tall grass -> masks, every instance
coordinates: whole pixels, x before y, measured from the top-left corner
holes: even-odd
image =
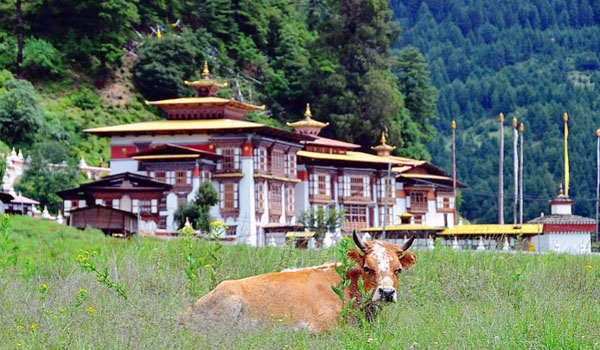
[[[600,256],[541,255],[461,252],[449,250],[417,251],[418,262],[401,276],[398,303],[385,307],[368,329],[352,325],[341,326],[328,333],[314,335],[301,331],[293,331],[279,324],[269,327],[240,331],[225,329],[203,330],[181,321],[180,313],[197,299],[190,292],[185,272],[186,267],[179,240],[162,241],[149,238],[125,240],[106,238],[99,232],[91,230],[80,232],[50,223],[13,216],[10,235],[11,249],[17,252],[17,264],[7,268],[0,278],[0,349],[46,349],[50,348],[87,349],[377,349],[569,349],[600,348],[600,302]],[[254,248],[241,245],[224,247],[220,252],[223,262],[216,272],[218,280],[240,278],[290,267],[310,266],[334,260],[334,251],[311,251],[268,247]],[[99,268],[106,266],[111,278],[127,290],[127,299],[97,281],[94,275],[80,268],[76,259],[81,250],[97,251],[94,262]],[[211,282],[202,278],[199,286],[201,295],[207,293]]]

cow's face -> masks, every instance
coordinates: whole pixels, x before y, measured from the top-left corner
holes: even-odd
[[[357,250],[351,250],[348,254],[351,260],[354,260],[363,278],[365,289],[367,291],[373,291],[372,300],[374,301],[397,302],[397,293],[398,279],[400,274],[412,266],[416,261],[416,255],[411,252],[405,252],[412,244],[414,237],[405,242],[402,246],[383,241],[373,241],[363,242],[354,231],[353,238],[358,248],[363,252],[362,256]]]

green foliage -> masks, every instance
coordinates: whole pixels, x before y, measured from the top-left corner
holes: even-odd
[[[19,182],[16,184],[15,189],[22,192],[27,197],[34,198],[39,201],[42,207],[47,206],[49,211],[56,214],[62,205],[62,200],[55,192],[76,186],[84,180],[82,174],[80,174],[74,162],[68,163],[69,151],[67,146],[57,141],[46,141],[35,145],[31,153],[31,163],[30,167],[26,169]],[[49,168],[48,164],[62,164],[61,167],[54,169]]]
[[[190,226],[186,226],[179,230],[181,241],[181,253],[186,263],[184,271],[189,283],[188,287],[191,295],[197,296],[203,292],[200,286],[200,274],[203,270],[205,277],[209,282],[209,290],[213,289],[219,282],[216,272],[222,263],[222,258],[220,252],[223,246],[220,242],[221,235],[228,229],[222,222],[211,222],[208,236],[209,242],[202,241],[194,235],[194,229]]]
[[[63,70],[61,56],[60,52],[49,42],[43,39],[38,39],[34,37],[27,40],[24,47],[23,52],[24,59],[21,65],[24,68],[28,71],[28,75],[38,78],[41,76],[56,76],[61,74]]]
[[[0,91],[0,136],[2,140],[10,145],[17,146],[25,145],[29,143],[33,140],[34,133],[41,125],[41,110],[38,101],[38,97],[34,88],[31,83],[25,80],[11,79],[3,82]]]
[[[17,261],[18,254],[12,249],[13,247],[10,238],[9,224],[10,220],[9,215],[3,214],[0,218],[0,278],[2,277],[7,267],[16,265]]]
[[[80,231],[51,222],[14,215],[10,221],[11,241],[17,248],[18,263],[0,278],[0,296],[5,306],[0,315],[0,342],[10,348],[18,348],[17,342],[24,348],[68,348],[74,345],[83,348],[105,347],[147,349],[171,349],[175,343],[179,349],[213,348],[218,349],[361,349],[413,348],[434,349],[522,349],[524,343],[534,348],[565,349],[596,348],[599,344],[595,320],[600,317],[600,306],[596,297],[600,291],[600,257],[595,255],[575,256],[563,254],[511,254],[470,252],[445,249],[417,252],[418,262],[400,277],[398,302],[384,307],[368,328],[350,323],[319,335],[278,325],[240,330],[233,336],[227,330],[198,328],[197,324],[181,322],[180,315],[199,298],[190,293],[184,271],[185,263],[180,253],[181,240],[160,240],[144,236],[139,242],[108,237],[96,230]],[[220,251],[223,263],[216,272],[218,278],[243,278],[261,273],[277,271],[283,250],[279,248],[226,245]],[[94,275],[82,269],[74,259],[81,249],[98,252],[97,261],[109,265],[110,277],[127,287],[127,300],[98,284]],[[289,266],[302,267],[320,264],[322,251],[295,250]],[[29,279],[22,277],[25,259],[32,259],[36,273]],[[79,307],[75,305],[83,287],[87,299]],[[208,292],[209,279],[201,278],[199,283],[204,292]],[[48,288],[42,305],[42,283]],[[468,329],[470,332],[448,332],[449,329]],[[327,251],[333,261],[335,250]],[[516,282],[520,291],[513,290]]]
[[[432,122],[440,135],[427,145],[434,164],[451,171],[450,120],[457,120],[458,177],[470,187],[463,191],[464,202],[460,213],[473,222],[497,222],[498,114],[503,111],[507,120],[505,128],[505,217],[513,217],[512,134],[510,122],[514,116],[525,125],[524,184],[524,221],[549,211],[548,201],[557,194],[558,184],[562,181],[562,114],[568,111],[570,118],[571,197],[574,201],[574,213],[590,217],[594,216],[595,176],[595,162],[589,161],[595,146],[595,132],[600,115],[596,106],[600,79],[599,46],[597,41],[588,39],[600,36],[600,30],[597,24],[600,8],[597,1],[587,0],[575,2],[560,0],[549,2],[538,0],[519,1],[509,0],[499,5],[488,0],[442,2],[429,0],[411,2],[392,0],[390,6],[403,26],[403,35],[395,46],[402,48],[411,45],[420,49],[429,65],[433,85],[439,89],[437,109],[439,120]]]
[[[302,213],[299,219],[300,223],[310,230],[315,232],[314,238],[319,243],[321,243],[325,237],[325,234],[329,232],[335,232],[335,230],[342,226],[345,218],[344,212],[333,209],[324,209],[320,207],[316,210],[308,210]]]
[[[341,280],[335,285],[330,287],[338,297],[342,303],[341,319],[342,323],[347,323],[349,316],[351,316],[354,310],[354,304],[356,300],[352,298],[348,301],[346,295],[346,289],[351,285],[351,280],[347,277],[349,272],[355,264],[355,262],[348,259],[348,251],[355,246],[354,245],[349,237],[343,237],[336,247],[336,257],[339,262],[335,266],[335,270]]]
[[[201,69],[205,58],[204,49],[207,45],[205,35],[201,32],[186,31],[180,35],[166,35],[160,40],[148,39],[140,49],[134,69],[134,76],[143,95],[150,100],[155,100],[189,96],[193,95],[193,91],[183,84],[185,80],[193,80],[196,70]]]
[[[5,32],[0,32],[0,69],[14,69],[16,64],[16,54],[17,50],[16,46],[16,37],[12,36]]]
[[[128,298],[127,292],[123,285],[120,284],[111,279],[108,266],[104,266],[103,271],[99,270],[94,261],[94,259],[97,255],[96,251],[90,252],[85,250],[80,252],[77,256],[76,260],[80,267],[85,271],[92,273],[96,278],[99,283],[104,285],[110,289],[114,289],[119,295],[125,299],[129,299]],[[47,292],[47,286],[46,289]]]
[[[202,232],[207,233],[210,231],[211,218],[209,212],[211,207],[217,204],[219,200],[217,191],[213,186],[210,181],[207,180],[202,182],[194,199],[191,203],[184,203],[179,206],[174,215],[175,222],[178,222],[180,227],[183,227],[186,220],[189,220],[192,225]]]

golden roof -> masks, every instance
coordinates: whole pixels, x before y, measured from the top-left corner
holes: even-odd
[[[286,238],[309,238],[314,236],[315,234],[315,232],[309,231],[289,231],[291,232],[287,232],[285,235]]]
[[[414,166],[418,166],[427,163],[426,161],[403,157],[393,156],[387,156],[387,158],[389,158],[403,164],[403,165]]]
[[[430,226],[417,224],[404,224],[400,225],[396,225],[386,226],[386,232],[399,231],[442,231],[443,227]],[[381,232],[383,227],[371,227],[369,228],[361,229],[362,232]]]
[[[393,150],[397,148],[394,146],[389,145],[386,143],[387,141],[385,134],[385,132],[382,132],[381,138],[380,142],[382,143],[380,145],[372,147],[370,148],[376,151],[386,151],[388,152]]]
[[[502,225],[498,224],[471,224],[467,225],[458,225],[451,229],[446,229],[440,233],[443,235],[520,235],[518,234],[527,235],[534,235],[542,233],[543,228],[543,224],[522,224],[518,225],[506,224]]]
[[[422,179],[441,180],[452,180],[452,178],[447,176],[429,174],[409,173],[405,174],[401,174],[397,176],[399,177],[410,178]]]
[[[202,79],[200,80],[194,81],[192,82],[184,81],[184,84],[188,86],[198,86],[202,87],[215,86],[219,87],[219,88],[227,86],[227,83],[219,83],[216,81],[209,78],[210,74],[207,61],[205,61],[202,73]]]
[[[200,120],[166,120],[143,122],[97,128],[85,129],[84,132],[92,134],[130,133],[141,132],[170,132],[183,131],[187,132],[204,130],[209,131],[226,129],[254,129],[263,128],[262,124],[239,120],[227,119],[204,119]]]
[[[227,105],[243,109],[250,110],[265,110],[265,105],[259,106],[244,103],[231,99],[227,99],[216,97],[187,97],[183,98],[179,98],[156,101],[146,101],[146,104],[151,105],[158,106],[181,105]]]
[[[413,168],[413,166],[401,166],[399,167],[392,167],[392,169],[391,169],[393,172],[400,173],[404,172]]]
[[[329,125],[329,123],[325,123],[317,121],[312,119],[312,114],[310,109],[310,105],[311,104],[307,103],[305,113],[304,112],[305,119],[295,122],[291,122],[293,123],[287,122],[286,124],[291,127],[295,128],[300,127],[316,127],[323,128]]]
[[[360,152],[348,151],[344,154],[336,154],[313,152],[302,150],[298,151],[297,155],[301,157],[318,159],[325,160],[330,160],[345,161],[356,162],[371,163],[390,164],[388,163],[396,164],[397,162],[393,160],[386,157],[381,157],[376,155]]]

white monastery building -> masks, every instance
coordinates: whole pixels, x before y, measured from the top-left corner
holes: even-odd
[[[213,218],[224,221],[229,226],[228,239],[259,246],[273,240],[283,244],[285,232],[303,230],[297,221],[304,211],[323,207],[344,210],[346,219],[342,229],[344,233],[375,226],[399,224],[401,215],[411,223],[436,227],[453,227],[455,222],[455,200],[451,176],[426,161],[390,156],[393,149],[382,134],[381,144],[372,148],[375,154],[361,152],[358,145],[318,136],[320,131],[328,125],[313,119],[308,104],[303,119],[287,124],[295,131],[288,131],[245,120],[246,113],[265,108],[215,96],[224,85],[210,78],[206,64],[200,81],[184,82],[195,90],[197,96],[146,102],[162,109],[167,117],[163,120],[88,129],[87,133],[110,138],[111,152],[110,171],[116,182],[111,185],[106,181],[100,186],[85,185],[77,189],[64,191],[64,217],[68,218],[71,209],[99,205],[137,214],[145,221],[139,228],[152,234],[173,233],[184,223],[175,223],[174,214],[179,205],[193,199],[202,181],[210,181],[219,193],[219,204],[210,210]],[[117,174],[132,174],[116,178]],[[93,193],[84,190],[94,187]]]

